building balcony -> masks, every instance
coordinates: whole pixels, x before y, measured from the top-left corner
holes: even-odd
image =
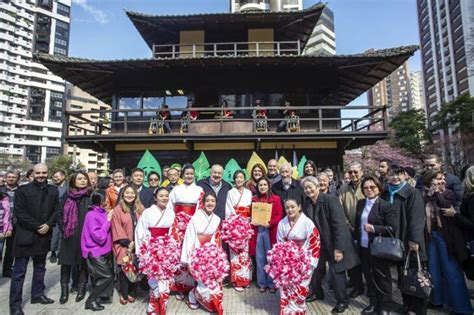
[[[358,145],[385,139],[387,135],[387,107],[353,106],[327,106],[263,107],[210,107],[192,108],[193,112],[199,113],[197,120],[181,119],[181,114],[188,111],[183,108],[170,108],[171,118],[164,121],[170,125],[171,133],[165,133],[166,127],[159,131],[164,126],[157,116],[161,109],[77,110],[66,111],[67,134],[66,141],[70,144],[76,144],[82,147],[95,149],[112,145],[133,145],[137,143],[166,143],[179,145],[190,145],[214,142],[228,145],[233,143],[254,142],[269,146],[276,141],[290,146],[301,141],[315,141],[320,140],[349,142]],[[112,119],[105,122],[94,121],[87,118],[91,115],[100,115],[110,112]],[[297,116],[285,117],[281,112],[286,109],[296,112]],[[256,113],[265,109],[269,115],[264,119]],[[278,126],[284,121],[284,130],[277,132]]]
[[[297,41],[272,41],[250,42],[232,42],[210,43],[188,44],[177,44],[153,45],[153,58],[158,59],[195,58],[216,57],[233,57],[256,56],[285,56],[289,55],[296,56],[301,56],[301,44],[298,39]]]

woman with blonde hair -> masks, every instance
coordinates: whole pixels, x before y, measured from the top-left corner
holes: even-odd
[[[122,264],[127,264],[130,259],[132,259],[135,251],[135,244],[134,235],[138,220],[144,208],[139,199],[137,189],[129,185],[122,188],[117,206],[114,209],[114,213],[112,219],[112,228],[113,250],[117,265],[121,269]],[[120,302],[123,306],[128,303],[135,303],[137,283],[132,283],[122,270],[119,274],[120,296]]]

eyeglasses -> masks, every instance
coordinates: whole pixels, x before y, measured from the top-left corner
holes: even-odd
[[[372,191],[378,188],[378,187],[374,185],[375,186],[364,186],[363,189],[366,190],[372,190]]]
[[[159,181],[159,179],[157,178],[150,178],[149,181]]]
[[[358,171],[348,171],[348,174],[358,174]]]

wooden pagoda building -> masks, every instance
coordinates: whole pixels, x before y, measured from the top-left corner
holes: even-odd
[[[285,150],[288,159],[293,149],[320,165],[334,166],[341,165],[344,150],[371,144],[387,137],[386,107],[345,106],[369,89],[404,63],[417,50],[416,45],[379,50],[350,55],[305,55],[303,51],[325,5],[318,4],[304,10],[295,12],[253,12],[161,16],[127,12],[129,18],[152,51],[151,59],[111,60],[103,61],[39,54],[35,57],[54,73],[112,106],[111,111],[84,111],[69,109],[65,113],[65,139],[69,144],[109,152],[112,167],[134,167],[146,148],[162,163],[194,161],[201,151],[205,151],[210,162],[224,164],[232,157],[243,165],[254,150],[265,160]],[[150,122],[159,114],[162,103],[169,104],[171,133],[150,133]],[[284,118],[281,111],[286,100],[299,117],[299,130],[276,132],[277,127]],[[189,98],[194,100],[194,111],[200,112],[198,119],[190,121],[187,132],[180,132],[181,116]],[[266,109],[268,131],[258,131],[255,112],[261,109]],[[231,113],[230,117],[223,117],[223,100]],[[260,99],[260,107],[256,109],[256,101]]]

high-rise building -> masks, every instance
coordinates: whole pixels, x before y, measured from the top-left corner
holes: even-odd
[[[230,11],[233,13],[237,12],[260,11],[269,11],[273,12],[290,11],[295,11],[303,9],[303,0],[230,0]]]
[[[60,154],[61,150],[62,122],[62,114],[64,99],[64,80],[52,74],[42,65],[33,61],[33,54],[37,51],[62,56],[68,56],[71,0],[0,0],[0,153],[7,154],[13,159],[27,159],[34,163],[44,161],[49,157]]]
[[[417,0],[417,4],[424,85],[428,126],[432,127],[434,117],[443,104],[451,101],[461,94],[469,92],[472,97],[474,93],[474,1],[468,0]]]
[[[410,89],[410,74],[408,68],[408,62],[405,63],[381,81],[368,91],[368,102],[369,106],[390,106],[389,113],[389,117],[393,117],[402,111],[406,111],[412,108]]]
[[[334,22],[334,13],[326,5],[322,11],[321,15],[308,40],[303,53],[304,54],[335,55],[336,53],[335,31]],[[286,11],[295,11],[303,9],[303,0],[230,0],[230,9],[232,13],[240,12],[255,11],[279,12]]]
[[[90,95],[79,88],[70,84],[66,84],[66,110],[92,111],[99,110],[104,111],[99,113],[91,113],[84,116],[88,121],[96,122],[96,125],[90,124],[83,120],[71,118],[70,122],[76,126],[69,126],[69,134],[76,135],[80,135],[86,130],[92,131],[96,128],[103,128],[105,129],[109,127],[108,121],[110,121],[110,113],[106,112],[110,110],[110,105],[106,104]],[[77,146],[64,144],[64,154],[68,154],[72,157],[74,165],[81,165],[89,171],[94,171],[100,174],[105,174],[108,170],[108,160],[107,153],[94,151],[90,149],[78,148]],[[104,130],[101,134],[107,134],[108,130]]]
[[[411,104],[411,108],[414,109],[420,109],[425,110],[425,102],[424,91],[423,76],[422,71],[415,71],[410,73],[410,82]]]
[[[334,20],[334,13],[326,5],[322,12],[321,16],[312,33],[306,45],[303,53],[306,54],[335,55],[336,53],[335,29]]]

